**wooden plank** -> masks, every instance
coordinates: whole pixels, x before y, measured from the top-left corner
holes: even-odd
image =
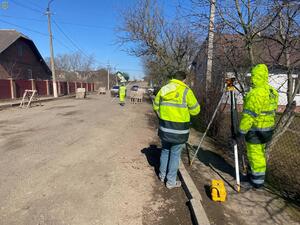
[[[190,203],[192,214],[194,218],[196,224],[199,225],[210,225],[210,223],[208,219],[204,209],[200,201],[195,199],[191,199],[190,202]]]
[[[184,164],[181,162],[180,164],[179,171],[183,181],[187,188],[188,194],[191,197],[187,196],[190,198],[196,199],[197,200],[202,201],[202,199],[201,195],[198,190],[195,184],[185,168]]]
[[[187,171],[183,163],[181,161],[179,169],[180,176],[184,184],[184,188],[188,198],[190,199],[190,202],[191,212],[197,225],[210,225],[210,223],[203,207],[201,201],[202,203],[202,198],[195,184],[190,176]]]

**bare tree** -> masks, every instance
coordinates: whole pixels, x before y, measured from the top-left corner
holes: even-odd
[[[55,62],[55,68],[57,72],[58,78],[61,79],[71,81],[77,80],[81,81],[85,81],[93,74],[90,72],[94,70],[95,58],[93,55],[84,56],[79,52],[73,52],[75,53],[57,55],[54,60]],[[46,63],[50,61],[46,59]]]
[[[145,67],[149,69],[153,69],[153,67],[147,67],[154,64],[162,68],[163,74],[156,74],[156,76],[163,76],[166,78],[172,75],[177,70],[182,70],[187,71],[195,54],[198,45],[195,36],[188,28],[187,23],[186,23],[178,18],[173,21],[167,21],[157,3],[157,1],[144,0],[140,0],[136,7],[124,12],[124,22],[123,26],[119,28],[121,36],[119,35],[118,40],[121,45],[126,45],[127,43],[130,47],[126,48],[127,52],[138,57],[143,57]]]
[[[277,124],[275,137],[273,143],[283,134],[293,120],[295,115],[293,111],[295,107],[294,100],[300,89],[300,78],[299,74],[294,77],[292,76],[300,70],[300,53],[299,55],[300,47],[300,2],[274,0],[273,2],[275,7],[279,5],[280,11],[278,16],[272,26],[268,28],[262,36],[266,39],[266,46],[268,47],[272,62],[273,65],[287,73],[287,104],[285,110],[282,115]]]
[[[243,93],[245,89],[243,85],[247,85],[245,75],[254,64],[261,62],[261,60],[257,46],[262,40],[260,34],[272,25],[279,14],[281,7],[280,5],[274,6],[271,0],[235,0],[217,1],[215,2],[211,0],[191,0],[193,7],[190,14],[194,25],[200,29],[207,30],[208,25],[213,26],[208,22],[211,21],[208,8],[210,4],[215,4],[216,8],[216,13],[214,25],[215,29],[215,33],[222,35],[223,34],[233,35],[228,38],[224,35],[222,42],[223,46],[218,46],[223,52],[222,57],[226,58],[231,66],[231,71],[235,73],[235,75],[242,89]],[[243,55],[243,67],[240,66],[241,58],[233,57],[233,53],[235,56],[239,55]],[[245,51],[247,55],[240,53]],[[238,43],[234,43],[231,41],[237,41]],[[241,42],[243,45],[239,46]]]

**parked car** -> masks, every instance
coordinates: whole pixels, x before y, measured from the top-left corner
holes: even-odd
[[[139,87],[138,85],[134,85],[131,87],[131,91],[136,91],[140,88]]]
[[[154,86],[156,87],[151,87],[147,89],[148,94],[150,95],[154,95],[155,96],[157,94],[160,89],[160,87],[158,87]]]
[[[154,88],[153,87],[149,87],[147,90],[148,94],[152,95],[154,92]]]
[[[112,97],[118,97],[119,93],[119,86],[113,86],[110,91]]]

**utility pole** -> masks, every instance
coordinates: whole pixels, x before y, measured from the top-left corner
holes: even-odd
[[[213,53],[214,29],[214,24],[216,5],[216,0],[210,0],[210,16],[209,23],[208,40],[208,44],[207,61],[206,80],[206,93],[209,89],[212,81],[212,69],[213,57]]]
[[[107,82],[108,92],[110,89],[110,74],[109,76],[110,72],[110,66],[108,62],[107,69]]]
[[[54,0],[49,0],[48,2],[48,6],[45,14],[47,15],[48,19],[48,28],[50,43],[50,60],[52,73],[53,89],[53,94],[56,99],[58,97],[57,88],[56,78],[55,71],[54,59],[53,46],[53,37],[51,27],[51,20],[50,3]]]

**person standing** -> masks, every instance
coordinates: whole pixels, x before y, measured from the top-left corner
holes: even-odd
[[[259,188],[263,186],[265,180],[266,166],[265,147],[266,143],[272,139],[275,122],[275,115],[278,105],[278,92],[273,87],[268,84],[268,67],[264,64],[259,64],[251,69],[251,89],[244,99],[242,118],[240,122],[239,131],[241,135],[245,135],[247,155],[251,170],[250,179],[251,184],[256,188]]]
[[[126,91],[126,87],[124,83],[122,83],[119,89],[119,102],[121,106],[124,106],[125,104]]]
[[[184,83],[186,79],[186,72],[179,71],[174,74],[175,79],[171,79],[168,84],[162,87],[155,97],[153,104],[153,109],[157,112],[159,119],[159,125],[158,134],[162,143],[162,150],[160,158],[159,178],[163,182],[167,179],[166,187],[170,189],[181,186],[181,181],[176,181],[178,169],[180,161],[181,152],[185,143],[188,139],[189,135],[190,115],[194,116],[200,113],[200,106],[191,89]]]

